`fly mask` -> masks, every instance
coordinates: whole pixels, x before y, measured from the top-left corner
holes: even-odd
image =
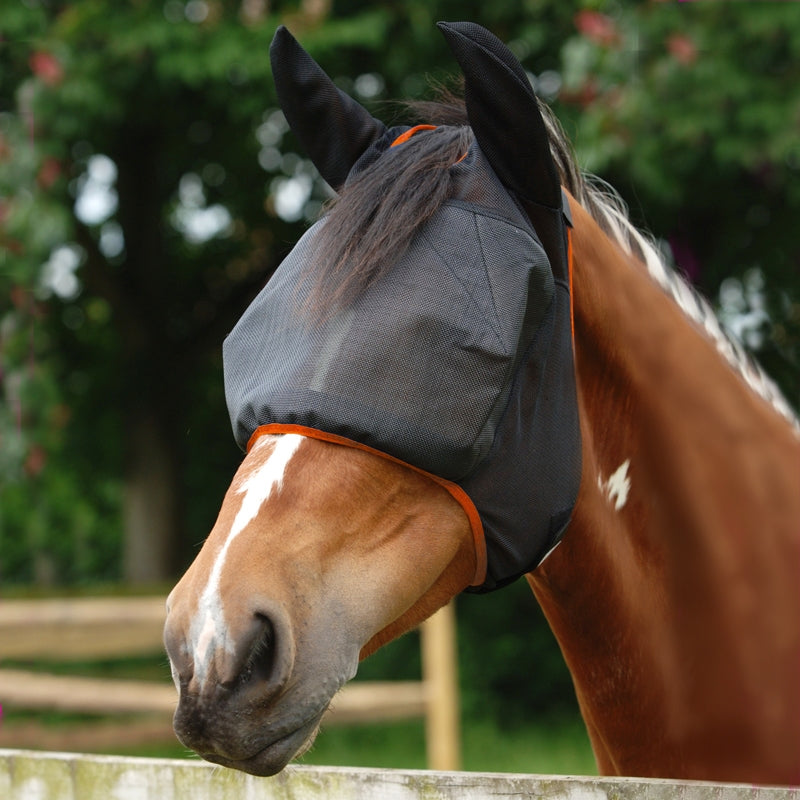
[[[307,267],[325,256],[314,247],[326,222],[324,217],[307,231],[239,321],[224,343],[225,395],[236,439],[244,449],[255,433],[293,430],[369,448],[461,488],[454,492],[485,542],[485,569],[480,569],[471,591],[488,591],[504,585],[537,566],[559,541],[571,515],[579,487],[581,454],[572,347],[567,216],[538,104],[524,70],[508,49],[488,31],[471,23],[439,25],[464,71],[467,111],[475,140],[464,157],[450,167],[453,190],[449,199],[418,230],[404,253],[357,296],[324,315],[309,313],[313,277]],[[388,129],[337,87],[283,27],[277,31],[270,51],[278,96],[290,126],[331,186],[338,190],[352,174],[381,167],[381,155],[407,128]]]

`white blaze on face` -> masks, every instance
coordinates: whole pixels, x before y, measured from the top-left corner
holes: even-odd
[[[273,493],[280,490],[287,465],[304,439],[301,435],[287,434],[279,437],[262,436],[256,443],[251,454],[270,442],[274,442],[274,449],[265,462],[243,478],[236,492],[244,497],[226,539],[217,555],[204,590],[199,601],[197,612],[192,622],[190,637],[193,656],[195,677],[201,687],[207,678],[208,668],[214,653],[220,646],[232,651],[232,646],[226,640],[227,627],[225,623],[222,597],[219,593],[220,579],[231,544],[256,516],[263,505]]]
[[[605,495],[616,511],[620,511],[626,505],[629,495],[631,487],[631,481],[628,473],[630,465],[630,459],[626,459],[620,466],[608,479],[604,481],[602,476],[598,476],[598,485],[600,489]]]

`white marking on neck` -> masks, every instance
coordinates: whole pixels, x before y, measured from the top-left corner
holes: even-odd
[[[598,476],[598,485],[600,489],[605,495],[616,511],[620,511],[626,505],[629,495],[631,487],[631,481],[628,472],[630,465],[630,459],[626,459],[620,466],[605,482],[601,476]]]
[[[295,434],[287,434],[276,438],[263,436],[255,445],[253,451],[270,441],[274,442],[274,449],[265,462],[244,478],[235,493],[245,495],[227,537],[216,557],[205,588],[198,603],[198,609],[191,626],[191,642],[196,677],[201,687],[205,682],[214,651],[222,645],[230,652],[233,648],[227,640],[222,598],[219,592],[220,578],[231,544],[256,516],[265,502],[276,492],[280,491],[287,466],[305,437]]]

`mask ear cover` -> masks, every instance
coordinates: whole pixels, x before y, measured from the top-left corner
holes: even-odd
[[[461,68],[465,79],[465,98],[469,121],[479,145],[504,186],[517,196],[525,208],[549,258],[555,277],[568,279],[566,232],[563,219],[561,186],[550,151],[549,139],[538,101],[526,73],[514,55],[497,37],[477,24],[466,22],[440,22],[438,25]]]
[[[285,27],[281,25],[276,32],[270,47],[270,59],[279,103],[290,127],[302,147],[334,190],[338,191],[345,182],[352,168],[364,152],[388,131],[383,123],[373,117],[355,100],[339,89],[289,32]]]

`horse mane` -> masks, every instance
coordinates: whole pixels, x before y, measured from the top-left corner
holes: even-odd
[[[324,211],[326,222],[321,231],[316,252],[324,258],[312,258],[316,290],[312,295],[316,309],[324,311],[357,298],[377,277],[387,271],[405,251],[417,230],[450,198],[451,184],[449,168],[465,154],[473,138],[463,99],[445,91],[440,100],[403,103],[419,121],[439,126],[434,130],[411,138],[402,146],[386,150],[382,156],[348,182]],[[579,168],[570,142],[550,107],[539,101],[552,155],[561,183],[625,254],[643,264],[650,276],[711,339],[720,354],[756,393],[800,431],[800,421],[777,385],[736,339],[724,330],[711,306],[668,261],[653,237],[638,230],[630,219],[628,208],[617,192],[605,182]]]
[[[371,164],[349,178],[337,196],[323,210],[325,223],[320,229],[311,261],[314,311],[324,313],[336,306],[346,305],[361,294],[379,275],[387,271],[404,253],[417,230],[452,196],[450,167],[466,153],[473,138],[471,130],[464,125],[440,127],[413,137],[401,146],[388,148]]]

